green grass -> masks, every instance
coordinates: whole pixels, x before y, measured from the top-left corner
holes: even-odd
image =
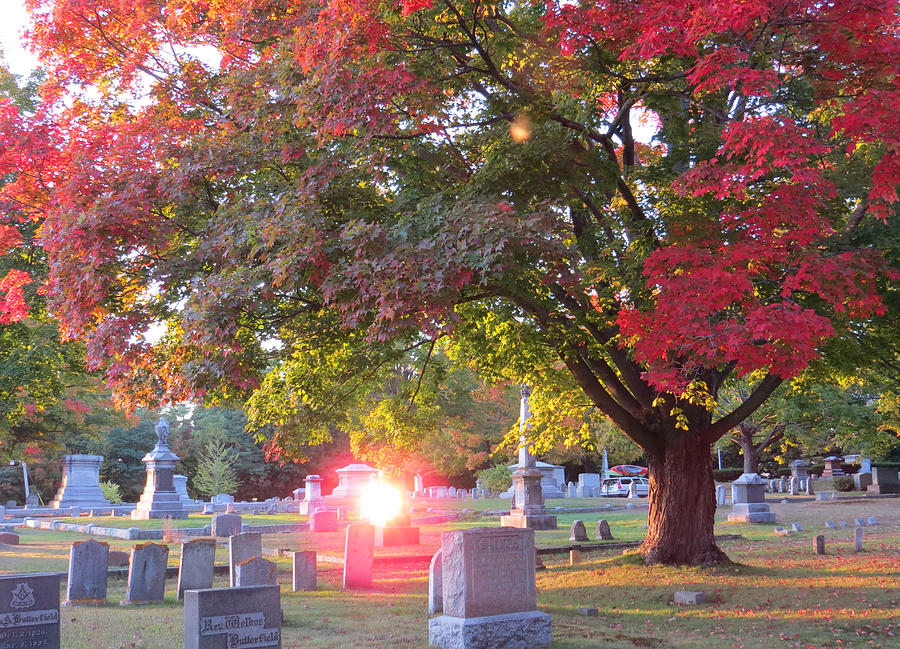
[[[583,563],[570,567],[567,555],[543,555],[548,570],[538,572],[539,607],[553,616],[554,649],[633,648],[685,649],[697,647],[760,649],[790,647],[823,649],[893,647],[900,636],[900,502],[896,499],[797,503],[770,502],[782,526],[799,521],[808,531],[785,537],[774,536],[772,525],[736,525],[717,520],[717,534],[741,533],[744,539],[721,544],[734,563],[714,568],[645,567],[616,551],[585,553]],[[312,593],[290,593],[290,558],[267,556],[278,564],[285,618],[284,648],[426,648],[427,563],[375,564],[375,587],[369,592],[341,591],[341,565],[319,561],[319,590]],[[175,581],[170,579],[165,603],[124,608],[125,579],[109,580],[109,605],[97,608],[66,608],[62,615],[62,646],[68,649],[169,649],[182,643],[183,617],[181,603],[174,600]],[[69,543],[86,538],[77,534],[19,528],[21,545],[0,548],[0,573],[66,569]],[[575,517],[585,521],[592,539],[595,519],[607,518],[617,539],[636,540],[642,535],[647,509],[584,514],[558,514],[560,530],[537,533],[538,545],[568,544],[568,526]],[[323,555],[342,556],[343,533],[264,535],[264,548],[315,549]],[[421,527],[421,546],[378,550],[378,554],[430,554],[438,545],[441,531],[456,527],[499,524],[495,518]],[[864,552],[853,552],[853,529],[824,530],[825,519],[851,521],[858,516],[876,516],[882,524],[865,530]],[[675,589],[706,591],[711,602],[700,607],[679,607],[672,604]],[[811,552],[814,535],[826,534],[828,555],[819,558]],[[575,612],[581,606],[598,607],[599,617],[584,617]],[[128,549],[133,542],[104,538],[113,549]],[[170,565],[178,565],[178,543],[170,545]],[[227,549],[220,545],[216,563],[227,563]],[[218,578],[216,587],[226,586],[225,578]],[[499,500],[485,509],[500,509]]]

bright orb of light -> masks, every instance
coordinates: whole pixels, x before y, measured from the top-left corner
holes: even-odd
[[[518,143],[524,142],[530,138],[532,128],[530,118],[526,115],[520,115],[515,118],[510,127],[510,134],[513,140]]]
[[[362,517],[377,526],[382,527],[390,520],[402,514],[404,501],[402,493],[391,485],[380,482],[374,482],[367,489],[360,503]]]

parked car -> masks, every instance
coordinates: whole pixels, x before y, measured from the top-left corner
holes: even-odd
[[[614,477],[603,480],[600,487],[600,496],[611,497],[627,497],[632,484],[635,484],[636,492],[639,497],[647,497],[649,493],[649,479],[642,477]]]

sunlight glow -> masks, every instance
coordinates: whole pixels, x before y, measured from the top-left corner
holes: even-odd
[[[397,517],[403,513],[403,505],[404,499],[402,494],[397,488],[382,482],[373,482],[366,492],[361,501],[361,516],[376,526],[383,527],[389,521]]]

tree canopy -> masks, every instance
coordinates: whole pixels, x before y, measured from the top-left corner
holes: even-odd
[[[52,258],[48,293],[68,336],[84,339],[93,366],[103,367],[127,405],[186,399],[254,399],[257,424],[274,421],[289,441],[303,435],[304,418],[339,406],[358,378],[392,366],[408,350],[446,344],[493,376],[583,395],[643,449],[651,468],[650,528],[641,551],[648,561],[714,562],[723,556],[713,544],[710,445],[761,405],[778,385],[814,361],[826,341],[886,312],[879,290],[896,278],[873,243],[853,238],[860,227],[879,228],[893,212],[900,169],[897,3],[884,0],[623,1],[275,0],[204,4],[194,0],[28,0],[36,18],[31,37],[48,69],[42,111],[27,120],[6,104],[0,111],[0,172],[18,171],[1,192],[24,218],[46,218],[41,240]],[[734,375],[754,382],[746,398],[721,417],[713,413],[719,388]],[[161,320],[168,328],[159,342],[140,334]]]

